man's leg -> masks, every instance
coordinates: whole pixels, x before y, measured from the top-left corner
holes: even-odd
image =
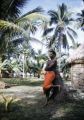
[[[44,94],[46,95],[46,101],[45,106],[48,105],[49,99],[51,88],[50,88],[46,90],[44,90]]]
[[[50,92],[49,96],[48,101],[50,100],[54,100],[59,91],[58,88],[59,87],[53,87]]]

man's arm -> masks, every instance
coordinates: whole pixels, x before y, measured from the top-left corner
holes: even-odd
[[[51,63],[47,62],[47,64],[45,68],[46,72],[48,70],[52,70],[50,69],[57,64],[57,61],[56,60],[52,60]]]

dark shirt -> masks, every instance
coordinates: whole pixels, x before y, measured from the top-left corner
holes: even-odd
[[[45,71],[52,71],[56,72],[57,68],[56,70],[57,66],[57,61],[55,60],[48,60],[45,68]]]

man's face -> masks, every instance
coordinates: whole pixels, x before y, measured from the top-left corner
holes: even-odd
[[[48,53],[50,58],[53,58],[54,56],[53,52],[50,52]]]

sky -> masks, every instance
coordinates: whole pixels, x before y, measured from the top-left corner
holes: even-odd
[[[39,6],[43,8],[45,11],[46,14],[48,10],[56,10],[58,5],[64,3],[67,5],[70,10],[71,11],[76,13],[77,11],[77,13],[81,11],[83,8],[84,10],[84,2],[83,4],[82,0],[31,0],[25,4],[23,8],[22,10],[21,8],[21,15],[22,15],[28,12],[29,11],[34,9]],[[74,31],[75,29],[78,35],[78,38],[76,40],[80,43],[84,43],[84,32],[80,31],[82,30],[76,30],[78,29],[74,28]],[[36,43],[37,44],[33,43],[33,46],[38,49],[44,49],[44,52],[46,48],[40,45],[41,44],[36,45],[38,44]],[[35,35],[34,37],[38,39],[41,39],[41,33],[40,35],[41,31],[39,30]]]
[[[27,2],[25,6],[24,4],[23,10],[22,8],[21,13],[23,14],[39,6],[41,6],[47,13],[47,11],[52,9],[56,9],[59,4],[65,3],[68,7],[68,8],[73,9],[74,8],[78,8],[78,11],[82,6],[83,8],[83,4],[82,0],[31,0]]]

